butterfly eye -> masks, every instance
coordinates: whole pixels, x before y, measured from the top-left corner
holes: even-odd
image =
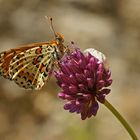
[[[64,37],[60,34],[58,32],[55,36],[55,40],[56,40],[58,44],[61,43],[65,42],[64,41]]]
[[[59,42],[63,42],[63,39],[60,37],[56,37],[56,40]]]

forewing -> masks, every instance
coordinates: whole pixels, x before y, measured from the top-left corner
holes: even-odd
[[[4,78],[11,79],[10,74],[9,76],[9,71],[10,63],[14,56],[22,52],[23,52],[28,48],[30,48],[28,47],[22,47],[20,48],[12,49],[8,51],[1,52],[0,55],[0,75],[4,77]],[[31,45],[30,47],[31,48]]]
[[[34,47],[26,50],[27,51],[21,52],[15,56],[13,58],[10,63],[10,69],[9,67],[10,75],[11,79],[21,87],[28,89],[35,89],[37,90],[41,88],[48,79],[51,74],[52,71],[54,66],[54,58],[52,54],[53,54],[55,50],[54,50],[52,46],[48,44],[42,44],[42,45]]]

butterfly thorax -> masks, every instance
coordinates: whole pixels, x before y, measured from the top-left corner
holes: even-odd
[[[54,55],[56,56],[54,56],[56,60],[60,60],[63,56],[65,53],[67,48],[64,46],[63,41],[64,43],[64,38],[61,34],[57,33],[55,38],[56,39],[51,42],[51,43],[55,50],[53,51],[55,52]]]

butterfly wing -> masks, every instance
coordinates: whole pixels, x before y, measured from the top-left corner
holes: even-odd
[[[11,79],[10,75],[9,74],[9,67],[11,59],[16,55],[21,52],[27,49],[29,47],[22,47],[19,49],[20,48],[14,49],[12,49],[8,51],[1,52],[0,55],[0,75],[4,77],[4,78]]]
[[[11,52],[12,56],[9,59],[7,69],[8,77],[10,79],[14,81],[21,87],[28,89],[35,89],[37,90],[41,88],[48,79],[51,74],[52,71],[54,66],[54,58],[52,54],[53,54],[55,50],[54,49],[49,43],[38,43],[29,46],[26,49],[14,54]],[[5,61],[5,58],[2,59]],[[5,68],[6,70],[6,67],[4,67]],[[4,74],[3,76],[5,77]]]

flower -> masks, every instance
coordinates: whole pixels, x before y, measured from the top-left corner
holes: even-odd
[[[80,49],[76,48],[75,49],[75,50],[68,55],[64,57],[60,63],[60,69],[54,73],[57,80],[57,84],[62,88],[62,90],[58,95],[61,99],[66,100],[68,102],[64,105],[64,109],[67,110],[72,113],[76,112],[77,114],[81,114],[81,119],[84,120],[91,117],[91,116],[95,116],[99,107],[98,100],[101,104],[105,102],[105,96],[111,91],[107,87],[111,85],[112,81],[111,77],[110,79],[111,73],[109,69],[105,67],[105,56],[102,54],[103,57],[100,59],[94,56],[93,55],[92,53],[87,50],[85,54],[80,51]]]

